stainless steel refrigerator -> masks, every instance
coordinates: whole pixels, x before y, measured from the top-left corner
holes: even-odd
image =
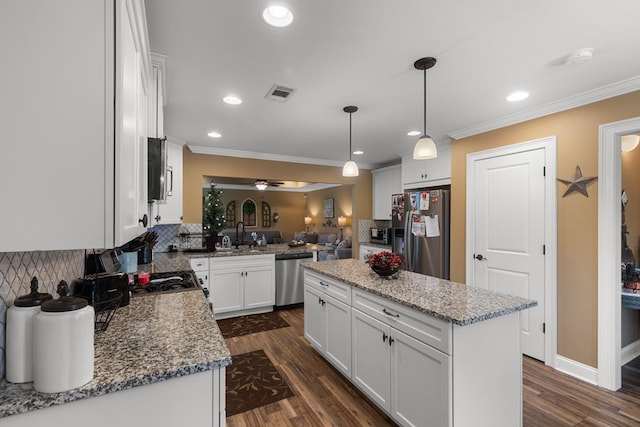
[[[393,251],[402,257],[404,263],[403,268],[410,271],[445,279],[449,279],[450,199],[450,189],[423,189],[393,195],[392,205]]]

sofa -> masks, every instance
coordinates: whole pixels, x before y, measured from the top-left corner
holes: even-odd
[[[322,261],[331,260],[352,258],[352,241],[351,236],[346,236],[341,242],[335,233],[320,233],[318,235],[317,244],[320,248],[323,244],[325,248],[318,251],[318,261]]]

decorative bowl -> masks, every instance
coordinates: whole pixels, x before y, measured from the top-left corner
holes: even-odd
[[[399,271],[399,267],[394,268],[390,268],[380,267],[375,265],[371,265],[371,269],[377,274],[380,276],[387,277],[392,275]]]

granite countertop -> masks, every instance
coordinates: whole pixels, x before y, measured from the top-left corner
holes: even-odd
[[[94,378],[88,384],[67,392],[48,394],[36,392],[33,388],[33,383],[12,384],[3,379],[0,382],[0,418],[16,414],[144,385],[231,365],[231,356],[229,352],[202,291],[198,289],[192,291],[132,297],[129,305],[118,309],[106,331],[95,333],[95,355]]]
[[[317,272],[411,308],[415,309],[441,319],[463,326],[520,311],[538,305],[536,301],[515,296],[497,293],[484,289],[407,271],[401,270],[398,274],[398,279],[383,278],[374,273],[365,262],[353,259],[345,259],[315,263],[307,262],[301,263],[306,269]]]
[[[244,256],[255,255],[281,254],[286,253],[311,252],[321,251],[325,249],[324,245],[310,244],[294,247],[290,247],[286,244],[270,244],[266,246],[238,250],[232,249],[217,250],[214,252],[197,252],[183,251],[163,253],[154,253],[154,262],[158,256],[172,258],[176,259],[182,257],[187,259],[191,258],[214,257]]]

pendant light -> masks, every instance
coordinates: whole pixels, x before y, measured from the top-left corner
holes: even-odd
[[[358,107],[354,106],[347,106],[343,108],[343,112],[349,113],[349,160],[344,164],[343,169],[342,175],[345,177],[354,177],[359,176],[359,170],[357,164],[351,159],[352,153],[352,140],[351,136],[352,130],[352,114],[358,111]]]
[[[426,70],[432,68],[436,63],[436,59],[432,57],[426,57],[418,60],[414,63],[414,67],[419,70],[423,70],[424,80],[424,111],[423,134],[415,144],[413,154],[413,159],[431,159],[437,157],[437,147],[432,139],[426,132]]]

